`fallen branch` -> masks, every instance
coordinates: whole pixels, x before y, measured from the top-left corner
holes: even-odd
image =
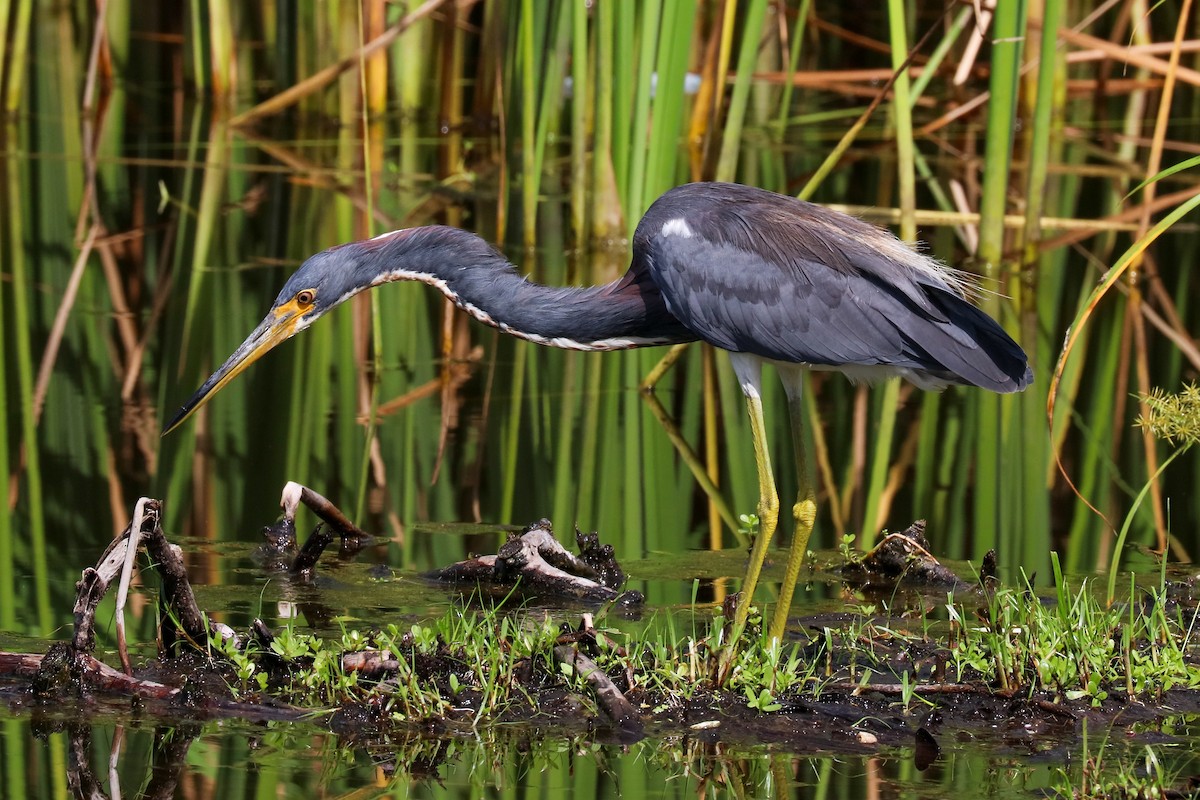
[[[349,538],[370,539],[371,537],[352,523],[335,505],[322,495],[307,487],[290,480],[284,487],[280,502],[285,522],[294,522],[296,512],[300,504],[305,505],[332,528],[334,532],[344,539]]]
[[[645,599],[640,592],[619,592],[626,578],[615,559],[611,547],[601,546],[596,535],[577,533],[576,540],[581,552],[578,556],[566,550],[555,538],[549,520],[542,519],[510,537],[495,555],[477,556],[428,573],[426,577],[443,582],[483,588],[496,587],[507,593],[516,585],[523,593],[593,603],[615,602],[628,606],[640,605]]]
[[[556,661],[568,665],[587,683],[594,693],[601,708],[622,730],[634,735],[640,739],[644,734],[644,727],[638,711],[600,667],[577,648],[569,645],[558,645],[553,650]]]

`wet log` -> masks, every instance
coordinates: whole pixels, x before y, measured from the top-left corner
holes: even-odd
[[[579,535],[578,540],[585,548],[586,557],[569,553],[555,538],[549,520],[541,519],[510,538],[495,555],[479,556],[427,573],[425,577],[442,582],[483,587],[493,586],[506,593],[514,587],[525,593],[587,603],[602,603],[612,601],[629,605],[638,605],[645,600],[640,592],[620,592],[618,587],[605,584],[618,579],[623,583],[625,576],[612,554],[611,548],[600,548],[596,534]]]
[[[925,536],[926,520],[916,520],[905,531],[887,534],[879,544],[858,561],[846,564],[842,570],[843,579],[864,585],[900,586],[920,591],[956,591],[976,589],[975,585],[963,581],[943,564],[930,552],[929,543]]]
[[[335,505],[322,495],[307,487],[290,480],[285,486],[280,501],[285,521],[293,522],[299,505],[303,504],[311,510],[339,536],[343,539],[352,538],[364,540],[371,539],[370,535],[355,526]]]
[[[596,663],[577,648],[569,645],[560,645],[553,648],[556,661],[569,665],[589,686],[595,695],[598,703],[607,716],[613,720],[622,731],[632,736],[632,740],[636,741],[644,736],[644,726],[637,710],[624,695],[612,680]]]

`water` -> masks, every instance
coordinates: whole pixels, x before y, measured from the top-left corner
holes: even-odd
[[[69,781],[92,782],[115,797],[118,784],[124,797],[140,791],[149,797],[265,797],[564,797],[569,798],[739,796],[755,797],[910,798],[961,796],[1028,799],[1061,784],[1054,772],[1065,764],[1066,752],[1052,748],[1040,753],[1014,748],[985,759],[977,742],[952,745],[937,764],[921,772],[906,751],[890,750],[869,756],[838,754],[790,754],[773,747],[718,746],[694,739],[671,738],[632,745],[609,744],[585,734],[568,738],[546,737],[535,731],[494,731],[456,738],[397,734],[385,740],[355,743],[308,724],[260,725],[232,722],[161,728],[133,720],[120,725],[82,725],[41,715],[17,736],[12,722],[5,723],[9,757],[17,748],[31,769],[7,773],[9,797],[63,795]],[[1189,760],[1180,748],[1160,747],[1157,752],[1168,770]]]

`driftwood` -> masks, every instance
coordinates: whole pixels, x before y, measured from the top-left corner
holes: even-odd
[[[320,557],[336,537],[340,538],[342,555],[353,555],[374,538],[358,528],[328,499],[311,489],[298,483],[289,481],[285,486],[280,501],[282,516],[278,522],[263,528],[266,543],[263,548],[274,564],[287,570],[293,577],[303,581],[311,580]],[[296,512],[301,503],[313,511],[322,521],[323,525],[318,525],[298,551],[295,521]]]
[[[577,602],[598,603],[613,601],[627,605],[639,605],[645,600],[640,592],[619,592],[626,576],[617,564],[610,546],[600,547],[596,534],[576,534],[582,552],[578,557],[566,550],[555,538],[549,521],[543,518],[514,535],[493,555],[477,556],[428,573],[426,577],[442,582],[489,589],[495,593],[506,594],[515,588],[524,594],[564,598]]]
[[[95,566],[84,569],[80,581],[76,583],[77,592],[74,610],[74,633],[72,644],[76,651],[82,653],[92,653],[95,645],[95,610],[107,592],[111,583],[119,573],[126,560],[126,546],[131,527],[127,527],[122,535],[112,541],[106,549]],[[146,523],[151,521],[148,517]]]
[[[240,647],[251,638],[267,653],[274,635],[259,619],[246,636],[236,636],[230,628],[209,621],[194,598],[180,549],[167,541],[161,526],[161,502],[142,497],[130,525],[105,549],[95,566],[83,569],[74,606],[75,626],[71,640],[52,645],[45,655],[0,653],[0,673],[29,680],[34,697],[50,703],[68,696],[96,694],[134,698],[187,710],[188,715],[229,716],[251,719],[296,719],[305,712],[285,705],[238,702],[218,692],[214,696],[185,679],[192,671],[183,669],[184,685],[175,686],[120,671],[94,658],[96,608],[125,567],[133,564],[139,543],[144,544],[160,580],[160,654],[177,654],[188,648],[209,664],[217,651],[210,646],[214,640],[234,640]],[[576,601],[601,602],[621,597],[640,603],[641,593],[617,593],[625,578],[609,547],[600,545],[596,534],[576,534],[582,553],[577,557],[556,542],[545,519],[508,540],[497,555],[473,559],[448,568],[442,573],[481,579],[472,569],[486,567],[487,579],[534,584]],[[553,651],[556,659],[571,666],[595,695],[599,707],[614,721],[624,737],[644,736],[639,712],[586,653],[601,637],[587,615],[580,629],[561,635]],[[292,572],[310,574],[320,553],[337,536],[358,541],[369,539],[322,496],[297,484],[289,484],[284,496],[285,525],[275,528],[275,549],[295,548],[294,515],[300,502],[314,509],[324,522],[291,564]],[[379,677],[402,666],[389,651],[344,654],[342,668]],[[92,796],[97,784],[85,767],[86,738],[73,739],[73,755],[80,757],[72,780],[78,796]],[[168,775],[163,787],[173,786]]]
[[[917,520],[902,532],[888,534],[870,551],[859,560],[846,564],[842,569],[842,578],[860,585],[899,587],[919,591],[960,591],[978,589],[978,585],[963,581],[952,571],[940,563],[930,551],[929,543],[925,536],[926,520]],[[986,581],[995,574],[995,554],[993,550],[986,556],[981,577]]]
[[[181,639],[205,645],[211,632],[221,639],[229,635],[226,628],[210,628],[193,595],[180,549],[167,540],[161,528],[159,501],[144,498],[137,504],[145,510],[135,522],[139,522],[138,538],[143,541],[163,584],[159,596],[164,647],[173,650]],[[94,567],[85,568],[77,585],[77,595],[74,609],[75,625],[72,647],[77,654],[90,654],[94,649],[95,610],[123,565],[130,560],[129,543],[135,531],[132,521],[118,538],[113,540]]]
[[[594,627],[591,614],[586,614],[578,631],[562,635],[553,650],[555,661],[569,665],[590,687],[604,713],[617,724],[618,728],[625,734],[625,741],[637,741],[645,736],[644,726],[639,712],[609,676],[588,656],[582,650],[581,646],[589,642],[594,646],[601,635]]]
[[[542,519],[509,538],[496,554],[478,556],[426,573],[425,577],[439,582],[469,586],[503,598],[516,588],[522,595],[593,604],[615,601],[621,605],[636,606],[645,601],[640,592],[620,592],[626,578],[610,545],[600,545],[598,534],[575,531],[579,555],[569,552],[556,540],[549,520]],[[303,581],[311,580],[320,557],[336,537],[340,537],[343,555],[355,552],[372,538],[351,523],[335,505],[318,493],[296,482],[288,482],[284,488],[281,499],[282,516],[279,522],[263,529],[266,540],[264,551],[270,564]],[[325,523],[316,528],[302,547],[297,550],[295,515],[301,503],[311,509]]]
[[[370,540],[372,537],[357,527],[328,499],[311,489],[295,482],[289,481],[284,487],[280,503],[285,521],[294,522],[296,512],[300,504],[305,505],[329,526],[336,534],[344,539],[351,538]]]
[[[199,608],[191,589],[180,549],[167,540],[161,526],[161,504],[156,500],[143,498],[138,501],[135,517],[122,533],[106,548],[95,566],[85,568],[78,584],[74,609],[75,625],[71,642],[52,645],[45,655],[0,653],[0,672],[29,677],[36,697],[52,699],[65,688],[76,694],[84,690],[156,700],[173,700],[179,692],[178,688],[133,676],[126,655],[121,653],[126,672],[118,671],[94,658],[96,608],[126,564],[133,563],[132,543],[143,542],[160,580],[160,640],[164,652],[177,653],[185,643],[203,651],[213,639],[225,639],[234,635],[228,627],[209,622]]]

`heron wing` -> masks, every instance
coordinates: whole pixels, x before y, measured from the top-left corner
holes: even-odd
[[[816,205],[732,184],[695,184],[669,192],[648,211],[635,238],[635,263],[644,262],[672,314],[702,339],[723,349],[784,361],[831,367],[878,366],[909,371],[934,383],[949,381],[1011,391],[1028,376],[1023,352],[994,321],[963,298],[960,280],[951,272],[875,226]]]

